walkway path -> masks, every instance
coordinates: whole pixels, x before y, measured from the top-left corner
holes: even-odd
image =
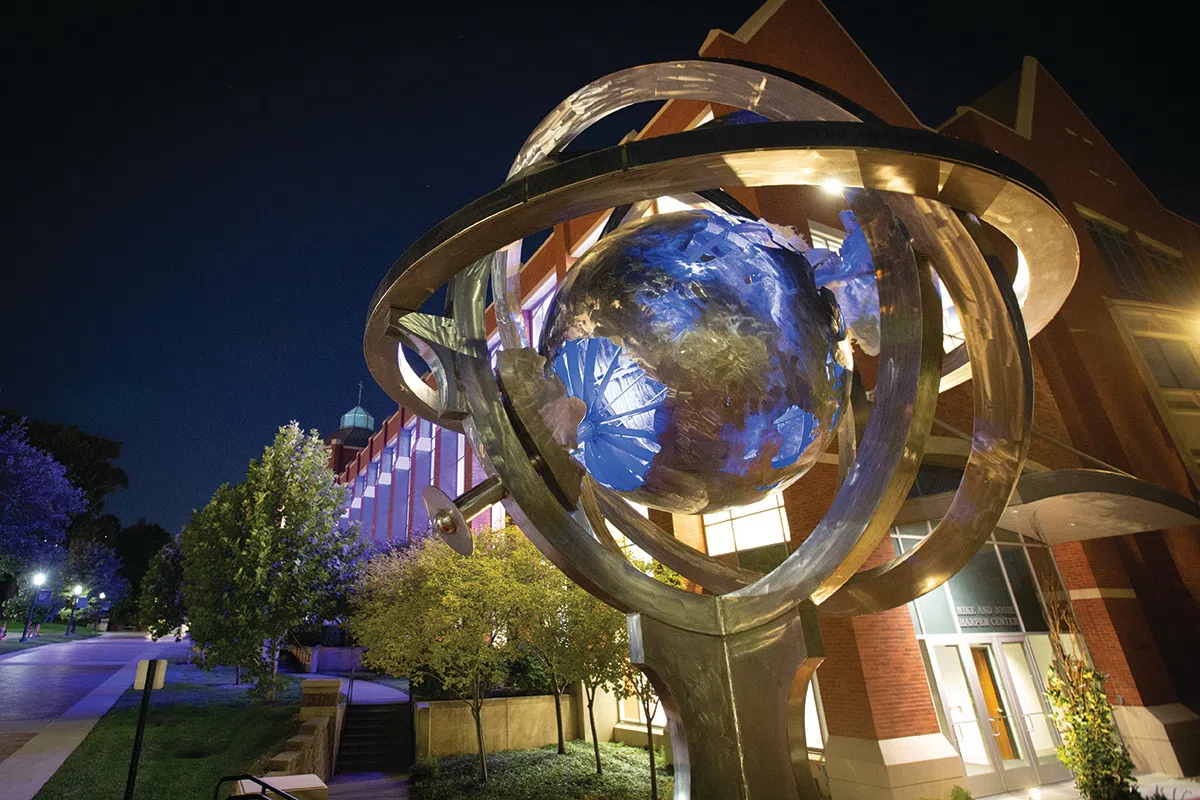
[[[398,703],[404,703],[409,701],[409,695],[401,690],[382,684],[363,679],[355,679],[353,687],[353,705],[368,705]],[[292,677],[304,679],[339,679],[343,682],[341,692],[349,698],[350,694],[349,678],[344,675],[333,675],[318,673],[293,673]]]
[[[409,782],[407,776],[398,776],[381,773],[359,773],[355,774],[335,776],[329,783],[328,800],[409,800]]]
[[[1148,798],[1154,791],[1156,787],[1162,790],[1166,797],[1175,800],[1197,800],[1200,796],[1200,782],[1156,773],[1136,775],[1138,780],[1136,787],[1144,798]],[[1071,780],[1005,794],[989,796],[981,800],[1080,800],[1080,796]]]
[[[90,639],[29,649],[0,656],[0,786],[4,787],[4,800],[30,800],[81,742],[122,693],[131,688],[139,659],[181,657],[187,653],[188,643],[163,642],[152,643],[142,634],[113,633]]]

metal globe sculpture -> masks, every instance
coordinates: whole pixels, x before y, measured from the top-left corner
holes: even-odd
[[[490,477],[455,500],[428,486],[423,492],[433,529],[464,554],[471,553],[470,518],[498,501],[550,560],[592,594],[627,613],[631,660],[645,670],[664,702],[675,760],[675,798],[815,799],[804,743],[803,707],[807,682],[823,657],[818,617],[859,615],[899,606],[937,587],[965,565],[993,530],[1021,473],[1031,433],[1032,373],[1028,339],[1061,307],[1078,271],[1078,249],[1070,227],[1037,176],[995,152],[924,130],[894,128],[826,88],[776,69],[741,63],[696,60],[644,65],[605,76],[568,97],[533,130],[503,185],[449,217],[410,247],[386,275],[372,299],[363,346],[372,375],[397,402],[419,416],[464,433]],[[693,512],[751,499],[800,475],[836,434],[840,485],[828,512],[780,566],[763,576],[688,547],[632,508],[626,498]],[[971,448],[960,485],[943,518],[926,538],[889,562],[860,572],[894,522],[919,468],[939,391],[969,379],[976,407]],[[607,215],[601,238],[564,281],[543,342],[530,342],[521,305],[521,240],[541,230],[592,212]],[[790,185],[844,189],[848,238],[841,255],[792,247],[723,188]],[[562,149],[597,120],[638,102],[690,99],[754,112],[723,124],[565,157]],[[707,592],[700,594],[667,587],[633,567],[614,540],[609,525]],[[1029,289],[1023,310],[988,237],[1011,240],[1028,264]],[[847,394],[853,368],[843,334],[879,358],[874,392]],[[663,195],[701,210],[634,223]],[[953,304],[962,342],[943,352],[943,293]],[[448,285],[445,316],[415,312],[443,285]],[[429,363],[433,385],[415,373],[401,349],[408,346]],[[489,354],[489,297],[503,346]]]
[[[578,426],[576,457],[598,483],[635,502],[678,513],[706,513],[756,502],[769,493],[784,488],[806,472],[832,442],[841,410],[848,399],[852,352],[832,293],[818,290],[805,255],[765,223],[699,209],[659,215],[619,229],[593,246],[566,276],[550,309],[540,349],[569,395],[585,403],[585,414]]]

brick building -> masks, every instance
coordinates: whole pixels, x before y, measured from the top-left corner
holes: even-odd
[[[1075,231],[1081,255],[1079,277],[1067,298],[1032,340],[1035,386],[1034,439],[1025,473],[994,537],[950,583],[900,609],[823,624],[826,657],[811,691],[807,726],[810,754],[822,767],[834,798],[942,796],[956,782],[983,796],[1065,779],[1041,686],[1050,648],[1035,577],[1056,571],[1073,605],[1089,655],[1110,677],[1108,689],[1121,731],[1139,769],[1183,775],[1200,773],[1200,530],[1194,498],[1200,479],[1200,362],[1197,358],[1200,226],[1164,209],[1048,73],[1027,57],[1013,76],[960,111],[937,130],[996,150],[1031,168],[1050,188]],[[485,476],[462,436],[397,411],[353,453],[337,443],[334,465],[354,494],[349,516],[372,541],[403,543],[429,529],[419,493],[432,482],[454,497]],[[770,64],[825,84],[895,125],[925,128],[819,0],[771,0],[734,34],[712,31],[699,54]],[[828,457],[796,484],[767,502],[701,518],[647,511],[681,541],[745,567],[768,570],[802,542],[824,513],[836,490],[836,457]],[[968,382],[943,392],[922,472],[890,537],[866,566],[882,563],[926,534],[948,504],[970,446],[972,391]],[[522,269],[526,329],[536,346],[556,283],[601,233],[608,212],[561,223]],[[845,198],[814,188],[731,189],[738,200],[765,220],[795,227],[812,245],[836,250],[845,234],[838,217]],[[730,111],[693,101],[670,101],[637,136],[644,138],[691,128]],[[997,247],[1022,297],[1023,257],[998,240]],[[675,209],[688,198],[659,198],[646,213]],[[871,379],[871,359],[856,353],[856,364]],[[806,47],[793,45],[802,30]]]

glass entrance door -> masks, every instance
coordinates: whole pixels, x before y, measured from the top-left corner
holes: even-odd
[[[960,651],[969,668],[968,673],[984,727],[985,740],[990,736],[990,750],[1007,791],[1031,787],[1039,783],[1021,722],[1023,715],[1012,693],[1007,687],[994,645],[985,643],[960,645]]]
[[[1050,722],[1034,660],[1023,637],[955,637],[953,642],[942,643],[929,638],[926,643],[945,716],[963,760],[968,788],[977,796],[1013,791],[1070,777],[1055,755],[1057,738]]]

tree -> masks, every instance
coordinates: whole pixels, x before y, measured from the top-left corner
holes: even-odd
[[[88,541],[74,541],[69,546],[67,563],[63,575],[61,590],[65,596],[69,596],[76,585],[81,586],[84,596],[97,596],[102,592],[106,594],[106,599],[116,600],[128,591],[129,584],[121,574],[121,561],[112,549],[96,542]]]
[[[66,529],[73,515],[87,508],[83,493],[68,480],[66,468],[46,452],[28,442],[23,425],[10,419],[0,419],[0,578],[7,578],[3,601],[10,597],[20,575],[37,567],[48,568],[65,559]]]
[[[598,689],[606,688],[618,695],[623,693],[624,665],[628,663],[628,646],[625,615],[598,600],[572,582],[569,589],[566,604],[570,635],[564,671],[579,675],[583,681],[597,774],[603,774],[594,715],[594,703]]]
[[[183,559],[179,543],[172,538],[152,556],[142,581],[138,609],[138,624],[147,629],[154,641],[175,632],[177,642],[180,638],[178,631],[187,620],[183,602]]]
[[[114,464],[121,454],[122,442],[88,433],[73,425],[65,425],[30,419],[27,424],[29,441],[37,447],[49,453],[66,468],[68,480],[83,491],[87,505],[86,512],[93,517],[99,517],[103,510],[105,497],[114,491],[128,487],[128,478],[124,470]],[[0,416],[14,417],[16,412],[4,411]]]
[[[655,753],[653,742],[653,718],[659,709],[660,700],[647,675],[627,659],[622,664],[624,689],[621,693],[625,697],[636,696],[645,719],[650,770],[652,800],[658,800]]]
[[[515,652],[513,631],[525,594],[513,565],[513,550],[525,539],[515,527],[497,531],[483,526],[475,531],[475,549],[471,557],[460,557],[437,537],[426,538],[407,549],[382,552],[368,562],[358,589],[350,621],[353,634],[367,649],[367,665],[409,677],[415,687],[430,679],[439,682],[446,693],[470,706],[474,718],[481,780],[487,782],[488,775],[482,717],[483,702],[489,690],[500,683]]]
[[[517,573],[518,586],[522,589],[518,612],[519,635],[523,643],[535,653],[548,670],[555,707],[559,754],[565,754],[564,728],[562,716],[561,697],[571,683],[582,678],[578,661],[572,656],[577,645],[571,612],[577,603],[572,603],[573,595],[582,591],[542,555],[526,537],[519,536],[512,549],[513,567]]]
[[[327,620],[336,613],[338,602],[353,582],[363,550],[356,526],[342,528],[341,517],[347,502],[346,491],[328,468],[324,442],[315,430],[306,435],[294,421],[280,428],[273,443],[248,468],[245,482],[237,487],[222,486],[207,507],[186,526],[182,536],[185,601],[194,641],[240,663],[248,663],[268,702],[274,702],[279,652],[289,632],[303,623]]]
[[[243,487],[225,484],[219,487],[206,505],[194,513],[183,529],[180,539],[183,574],[183,597],[192,639],[203,651],[203,663],[207,668],[221,663],[239,667],[251,663],[260,654],[265,635],[255,627],[254,593],[243,570],[243,543],[246,527],[243,516]]]
[[[113,547],[122,563],[122,574],[134,591],[139,591],[152,557],[171,541],[172,537],[162,526],[148,522],[144,517],[135,523],[120,529],[116,536]]]

